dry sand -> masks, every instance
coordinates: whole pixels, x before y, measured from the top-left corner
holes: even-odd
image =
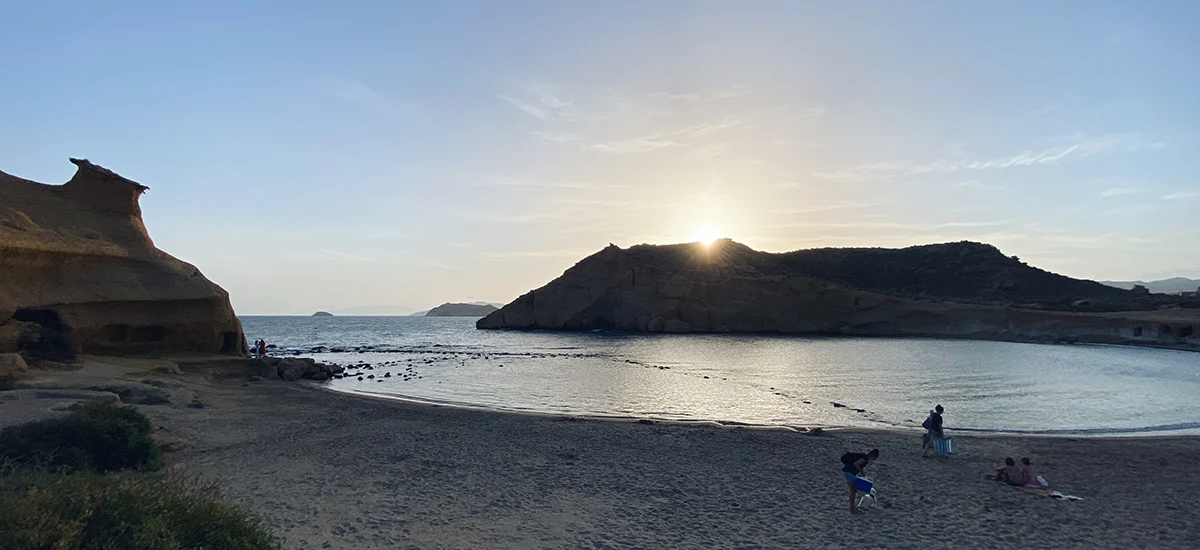
[[[1200,510],[1196,505],[1199,437],[1118,439],[954,436],[961,452],[948,459],[920,458],[918,434],[835,430],[819,437],[788,431],[603,421],[516,415],[378,400],[326,391],[309,384],[272,381],[215,383],[197,374],[148,373],[146,363],[128,362],[141,372],[123,378],[164,382],[173,403],[139,406],[160,428],[158,435],[176,449],[168,454],[172,467],[220,480],[232,499],[258,512],[286,538],[288,548],[388,549],[515,548],[1193,548],[1200,544]],[[845,450],[882,449],[881,459],[867,469],[880,490],[880,507],[851,517],[839,457]],[[1031,456],[1055,488],[1084,498],[1077,502],[1056,501],[984,479],[1004,456]],[[34,382],[46,385],[77,381],[82,372],[40,374]],[[112,370],[87,369],[90,376],[119,376]]]

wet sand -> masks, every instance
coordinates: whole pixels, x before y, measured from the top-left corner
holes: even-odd
[[[948,459],[920,458],[918,434],[830,430],[820,437],[789,431],[539,417],[387,401],[327,391],[310,384],[275,382],[212,382],[196,374],[154,374],[176,397],[170,404],[139,406],[159,426],[172,467],[221,481],[231,499],[258,512],[287,539],[287,548],[853,548],[1193,547],[1200,538],[1200,509],[1193,505],[1200,485],[1193,474],[1200,465],[1200,437],[1121,438],[955,437],[959,452]],[[879,447],[882,458],[867,469],[880,490],[879,508],[851,517],[839,457],[844,451]],[[1006,456],[1031,456],[1055,489],[1084,498],[1076,502],[1059,501],[988,481],[993,465]]]

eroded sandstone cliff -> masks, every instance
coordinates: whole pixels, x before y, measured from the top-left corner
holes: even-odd
[[[1031,341],[1065,341],[1142,344],[1199,349],[1200,309],[1187,308],[1195,303],[1166,303],[1162,297],[1141,296],[1088,281],[1072,279],[1029,267],[989,246],[976,243],[953,243],[906,249],[830,249],[770,255],[727,240],[710,245],[637,246],[625,250],[612,245],[583,260],[546,285],[528,293],[476,323],[478,328],[577,330],[604,329],[645,332],[762,332],[902,336],[928,336]]]
[[[245,355],[247,351],[241,327],[225,291],[204,277],[197,268],[156,249],[142,221],[139,200],[146,187],[86,160],[70,159],[78,168],[73,178],[63,185],[42,184],[0,172],[0,352],[11,351],[31,339],[30,332],[48,332],[64,335],[85,353],[142,354],[188,352]]]

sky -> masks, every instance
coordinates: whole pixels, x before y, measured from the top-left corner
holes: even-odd
[[[607,245],[690,242],[701,236],[725,236],[764,251],[853,246],[897,247],[967,239],[986,242],[1043,269],[1092,280],[1200,276],[1200,32],[1200,2],[1171,2],[618,2],[121,2],[0,0],[0,171],[47,183],[64,183],[75,171],[67,157],[86,157],[152,188],[141,200],[146,224],[157,246],[190,263],[228,290],[240,315],[422,310],[447,301],[511,301]]]

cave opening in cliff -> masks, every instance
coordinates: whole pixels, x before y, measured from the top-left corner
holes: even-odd
[[[233,354],[239,352],[241,348],[241,344],[238,333],[234,332],[222,332],[222,344],[219,354]]]
[[[101,328],[99,335],[99,339],[104,342],[117,343],[127,341],[132,328],[129,324],[110,324]]]
[[[164,340],[168,332],[166,327],[155,325],[150,325],[146,326],[134,327],[130,333],[129,337],[132,342],[147,343],[156,342],[160,342]]]
[[[64,326],[58,313],[54,310],[40,309],[18,309],[14,314],[12,318],[17,321],[28,322],[35,323],[47,329],[60,332],[64,331]]]

